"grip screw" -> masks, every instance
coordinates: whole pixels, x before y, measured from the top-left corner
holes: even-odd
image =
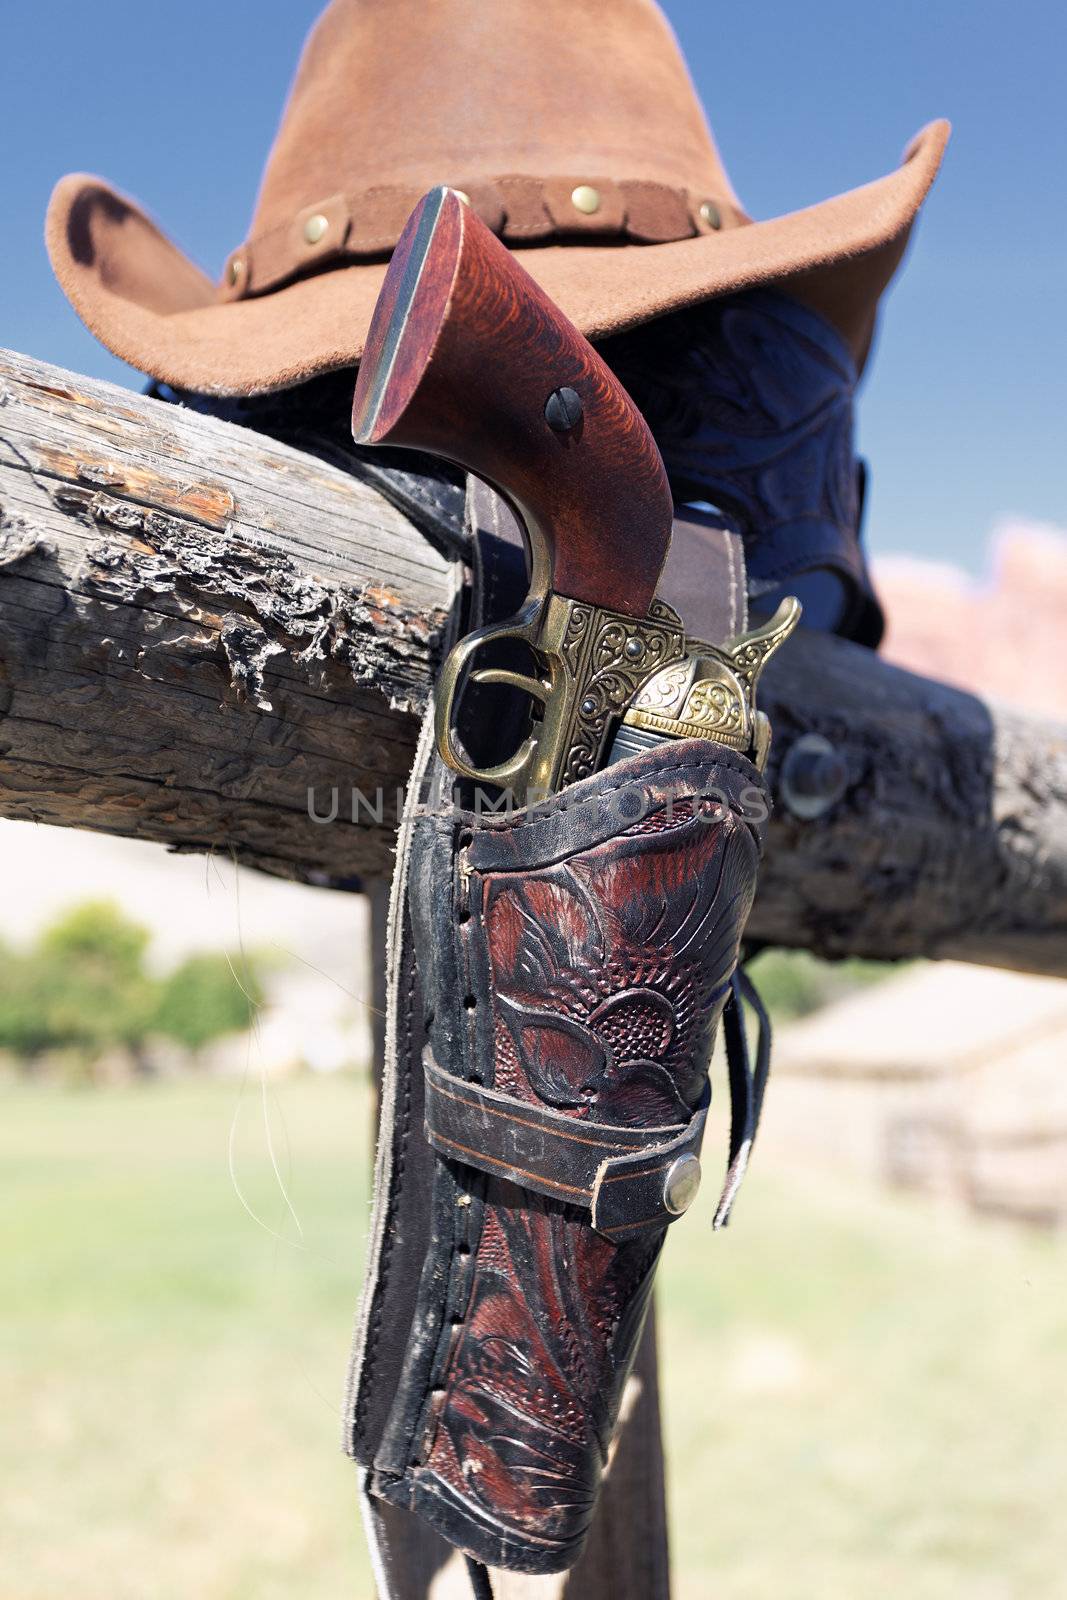
[[[582,419],[583,409],[581,398],[573,388],[564,386],[552,391],[545,403],[544,414],[549,427],[558,433],[571,432]]]

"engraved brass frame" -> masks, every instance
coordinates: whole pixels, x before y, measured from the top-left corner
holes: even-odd
[[[550,592],[544,601],[532,594],[517,615],[503,623],[474,630],[453,649],[443,666],[435,697],[435,740],[440,757],[458,774],[473,781],[511,790],[520,799],[553,792],[598,770],[610,732],[646,681],[685,653],[683,622],[668,604],[655,600],[646,619],[637,619]],[[454,722],[466,678],[480,684],[502,684],[524,692],[544,708],[539,724],[507,761],[483,769],[471,764],[455,741]],[[502,668],[471,668],[482,647],[506,641],[523,643],[536,653],[545,670],[538,677]]]
[[[766,662],[798,624],[801,612],[799,601],[792,597],[785,599],[768,622],[717,647],[693,642],[684,661],[666,667],[644,683],[623,717],[624,723],[672,738],[709,738],[751,755],[762,771],[770,748],[770,724],[755,703],[756,684]]]
[[[461,777],[508,790],[521,799],[550,794],[597,771],[610,735],[619,721],[673,738],[708,738],[749,754],[762,771],[770,745],[770,724],[754,703],[757,680],[767,660],[798,624],[801,608],[796,598],[785,599],[769,622],[718,647],[686,639],[681,619],[671,607],[655,599],[647,617],[641,620],[552,593],[543,599],[535,593],[512,619],[471,632],[451,652],[442,669],[435,700],[435,738],[440,757]],[[539,723],[508,760],[485,769],[472,765],[456,742],[453,722],[467,678],[476,683],[505,685],[521,691],[544,708]],[[527,645],[544,665],[540,677],[502,668],[472,667],[481,648],[507,640]]]

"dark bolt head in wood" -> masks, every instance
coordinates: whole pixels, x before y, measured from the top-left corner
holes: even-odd
[[[818,734],[804,734],[787,749],[782,761],[779,779],[780,794],[793,815],[803,820],[813,820],[823,815],[842,797],[848,785],[848,768],[842,756],[830,742]]]
[[[574,389],[564,386],[552,391],[545,403],[544,413],[548,425],[555,431],[561,433],[572,431],[582,419],[583,409],[581,398]]]

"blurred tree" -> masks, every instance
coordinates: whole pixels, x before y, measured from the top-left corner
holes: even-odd
[[[195,1050],[219,1035],[248,1028],[263,997],[259,979],[249,963],[243,963],[240,975],[225,955],[199,954],[188,957],[163,983],[154,1017],[154,1030],[174,1039]]]
[[[223,1033],[249,1027],[253,1011],[262,1002],[262,986],[251,962],[244,960],[240,982],[227,956],[211,954],[191,955],[169,976],[156,980],[144,968],[150,934],[109,901],[90,901],[74,908],[44,930],[30,951],[23,953],[0,947],[0,1047],[30,1063],[45,1050],[67,1050],[79,1063],[90,1064],[112,1047],[129,1049],[137,1065],[145,1066],[145,1045],[151,1034],[162,1034],[194,1050]]]
[[[803,950],[769,949],[754,957],[752,974],[772,1020],[782,1022],[807,1015],[836,1000],[900,971],[906,963],[869,961],[856,958],[833,962],[822,960]]]
[[[18,955],[5,946],[0,947],[0,1047],[9,1050],[19,1057],[29,1056],[44,1048],[48,1042],[43,1017],[36,999],[27,980],[28,959]]]
[[[49,1048],[72,1048],[90,1060],[110,1045],[125,1045],[136,1054],[141,1049],[156,1005],[155,985],[142,968],[149,935],[111,903],[93,901],[76,908],[46,930],[28,954],[5,953],[0,984],[0,1045],[29,1058]]]
[[[150,938],[148,931],[127,918],[112,902],[92,901],[79,905],[45,930],[28,962],[29,994],[38,1006],[49,1047],[71,1047],[90,1060],[111,1046],[127,1046],[138,1062],[157,1006],[157,986],[144,970],[144,958]]]
[[[38,941],[37,949],[41,955],[64,961],[71,960],[106,970],[131,976],[140,974],[150,938],[148,930],[127,918],[114,902],[91,900],[74,907],[43,931]]]

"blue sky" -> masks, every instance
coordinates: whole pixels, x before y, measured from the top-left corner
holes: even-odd
[[[861,443],[874,468],[868,534],[875,553],[910,550],[980,569],[992,524],[1012,514],[1067,525],[1065,370],[1067,366],[1067,113],[1064,88],[1067,8],[1034,0],[910,0],[718,5],[708,0],[666,0],[732,178],[751,215],[768,218],[861,183],[894,167],[906,140],[926,119],[947,114],[956,128],[946,162],[892,295],[861,402]],[[7,10],[0,72],[0,103],[4,107],[0,188],[6,228],[0,343],[121,384],[140,381],[84,331],[53,282],[41,240],[41,222],[51,184],[67,170],[97,171],[136,196],[212,275],[245,232],[263,162],[303,36],[320,7],[316,0],[154,0],[41,0]]]

